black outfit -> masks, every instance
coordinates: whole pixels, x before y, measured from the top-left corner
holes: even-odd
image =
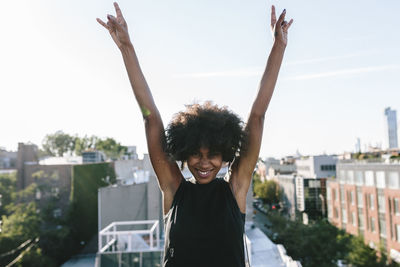
[[[171,209],[164,217],[165,229],[164,267],[245,267],[244,246],[243,236],[244,232],[245,214],[241,213],[228,182],[220,178],[216,178],[208,184],[197,184],[192,177],[192,181],[183,179],[174,197]]]

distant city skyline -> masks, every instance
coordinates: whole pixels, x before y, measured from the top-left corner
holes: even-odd
[[[131,37],[147,80],[166,126],[175,112],[183,110],[185,104],[210,100],[220,105],[226,105],[245,120],[256,93],[272,42],[269,26],[270,5],[275,4],[278,13],[286,8],[288,18],[295,19],[289,34],[289,42],[274,94],[267,112],[260,157],[294,155],[297,150],[303,155],[331,154],[354,150],[357,138],[361,138],[361,150],[367,144],[384,143],[386,136],[383,112],[387,106],[400,111],[400,94],[398,76],[400,69],[400,36],[392,33],[400,24],[397,18],[400,2],[389,0],[383,4],[376,0],[323,2],[314,0],[297,2],[287,0],[277,1],[211,1],[191,2],[175,0],[165,1],[136,1],[120,0],[119,4],[127,21]],[[4,27],[3,34],[7,41],[2,42],[0,52],[1,93],[0,118],[0,147],[16,151],[18,142],[32,142],[40,146],[45,135],[61,130],[72,135],[94,135],[113,138],[125,145],[136,145],[138,154],[147,153],[143,122],[131,89],[120,53],[106,30],[97,23],[96,16],[104,20],[107,14],[115,14],[111,1],[34,1],[23,0],[3,2],[3,9],[18,12],[18,20],[13,12],[6,12],[1,18],[8,24],[11,20],[14,27]]]
[[[398,130],[397,123],[398,125],[397,119],[396,110],[393,110],[389,107],[385,109],[386,122],[387,140],[387,147],[390,148],[398,148]]]

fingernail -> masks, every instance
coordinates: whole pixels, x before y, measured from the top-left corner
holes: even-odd
[[[111,15],[107,15],[107,18],[110,19],[111,19]]]
[[[286,11],[286,9],[284,9],[283,12],[284,14]]]

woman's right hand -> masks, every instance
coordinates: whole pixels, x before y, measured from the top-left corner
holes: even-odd
[[[116,43],[119,49],[122,49],[127,46],[131,45],[130,36],[129,38],[128,28],[127,24],[117,3],[115,2],[114,1],[114,6],[116,11],[117,17],[115,17],[111,15],[107,15],[108,21],[107,23],[103,22],[101,19],[97,18],[96,19],[98,22],[108,30],[115,43]]]

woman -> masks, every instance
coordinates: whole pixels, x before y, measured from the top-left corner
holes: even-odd
[[[203,105],[189,105],[186,111],[178,113],[165,131],[162,120],[140,67],[135,51],[130,39],[126,22],[117,3],[114,3],[117,16],[108,15],[107,24],[98,18],[98,22],[107,29],[121,52],[133,91],[143,115],[148,149],[152,165],[155,171],[163,197],[163,209],[165,217],[165,243],[164,266],[200,266],[205,267],[220,266],[244,266],[244,255],[243,238],[246,203],[246,196],[251,182],[252,174],[258,158],[261,143],[265,114],[274,90],[287,42],[287,31],[294,20],[285,21],[285,9],[277,20],[274,5],[271,9],[271,26],[274,38],[274,42],[260,86],[244,129],[240,120],[237,116],[225,108],[220,108],[207,102]],[[193,177],[190,181],[185,180],[176,162],[177,160],[186,163]],[[229,163],[229,170],[226,179],[215,178],[225,161]]]

